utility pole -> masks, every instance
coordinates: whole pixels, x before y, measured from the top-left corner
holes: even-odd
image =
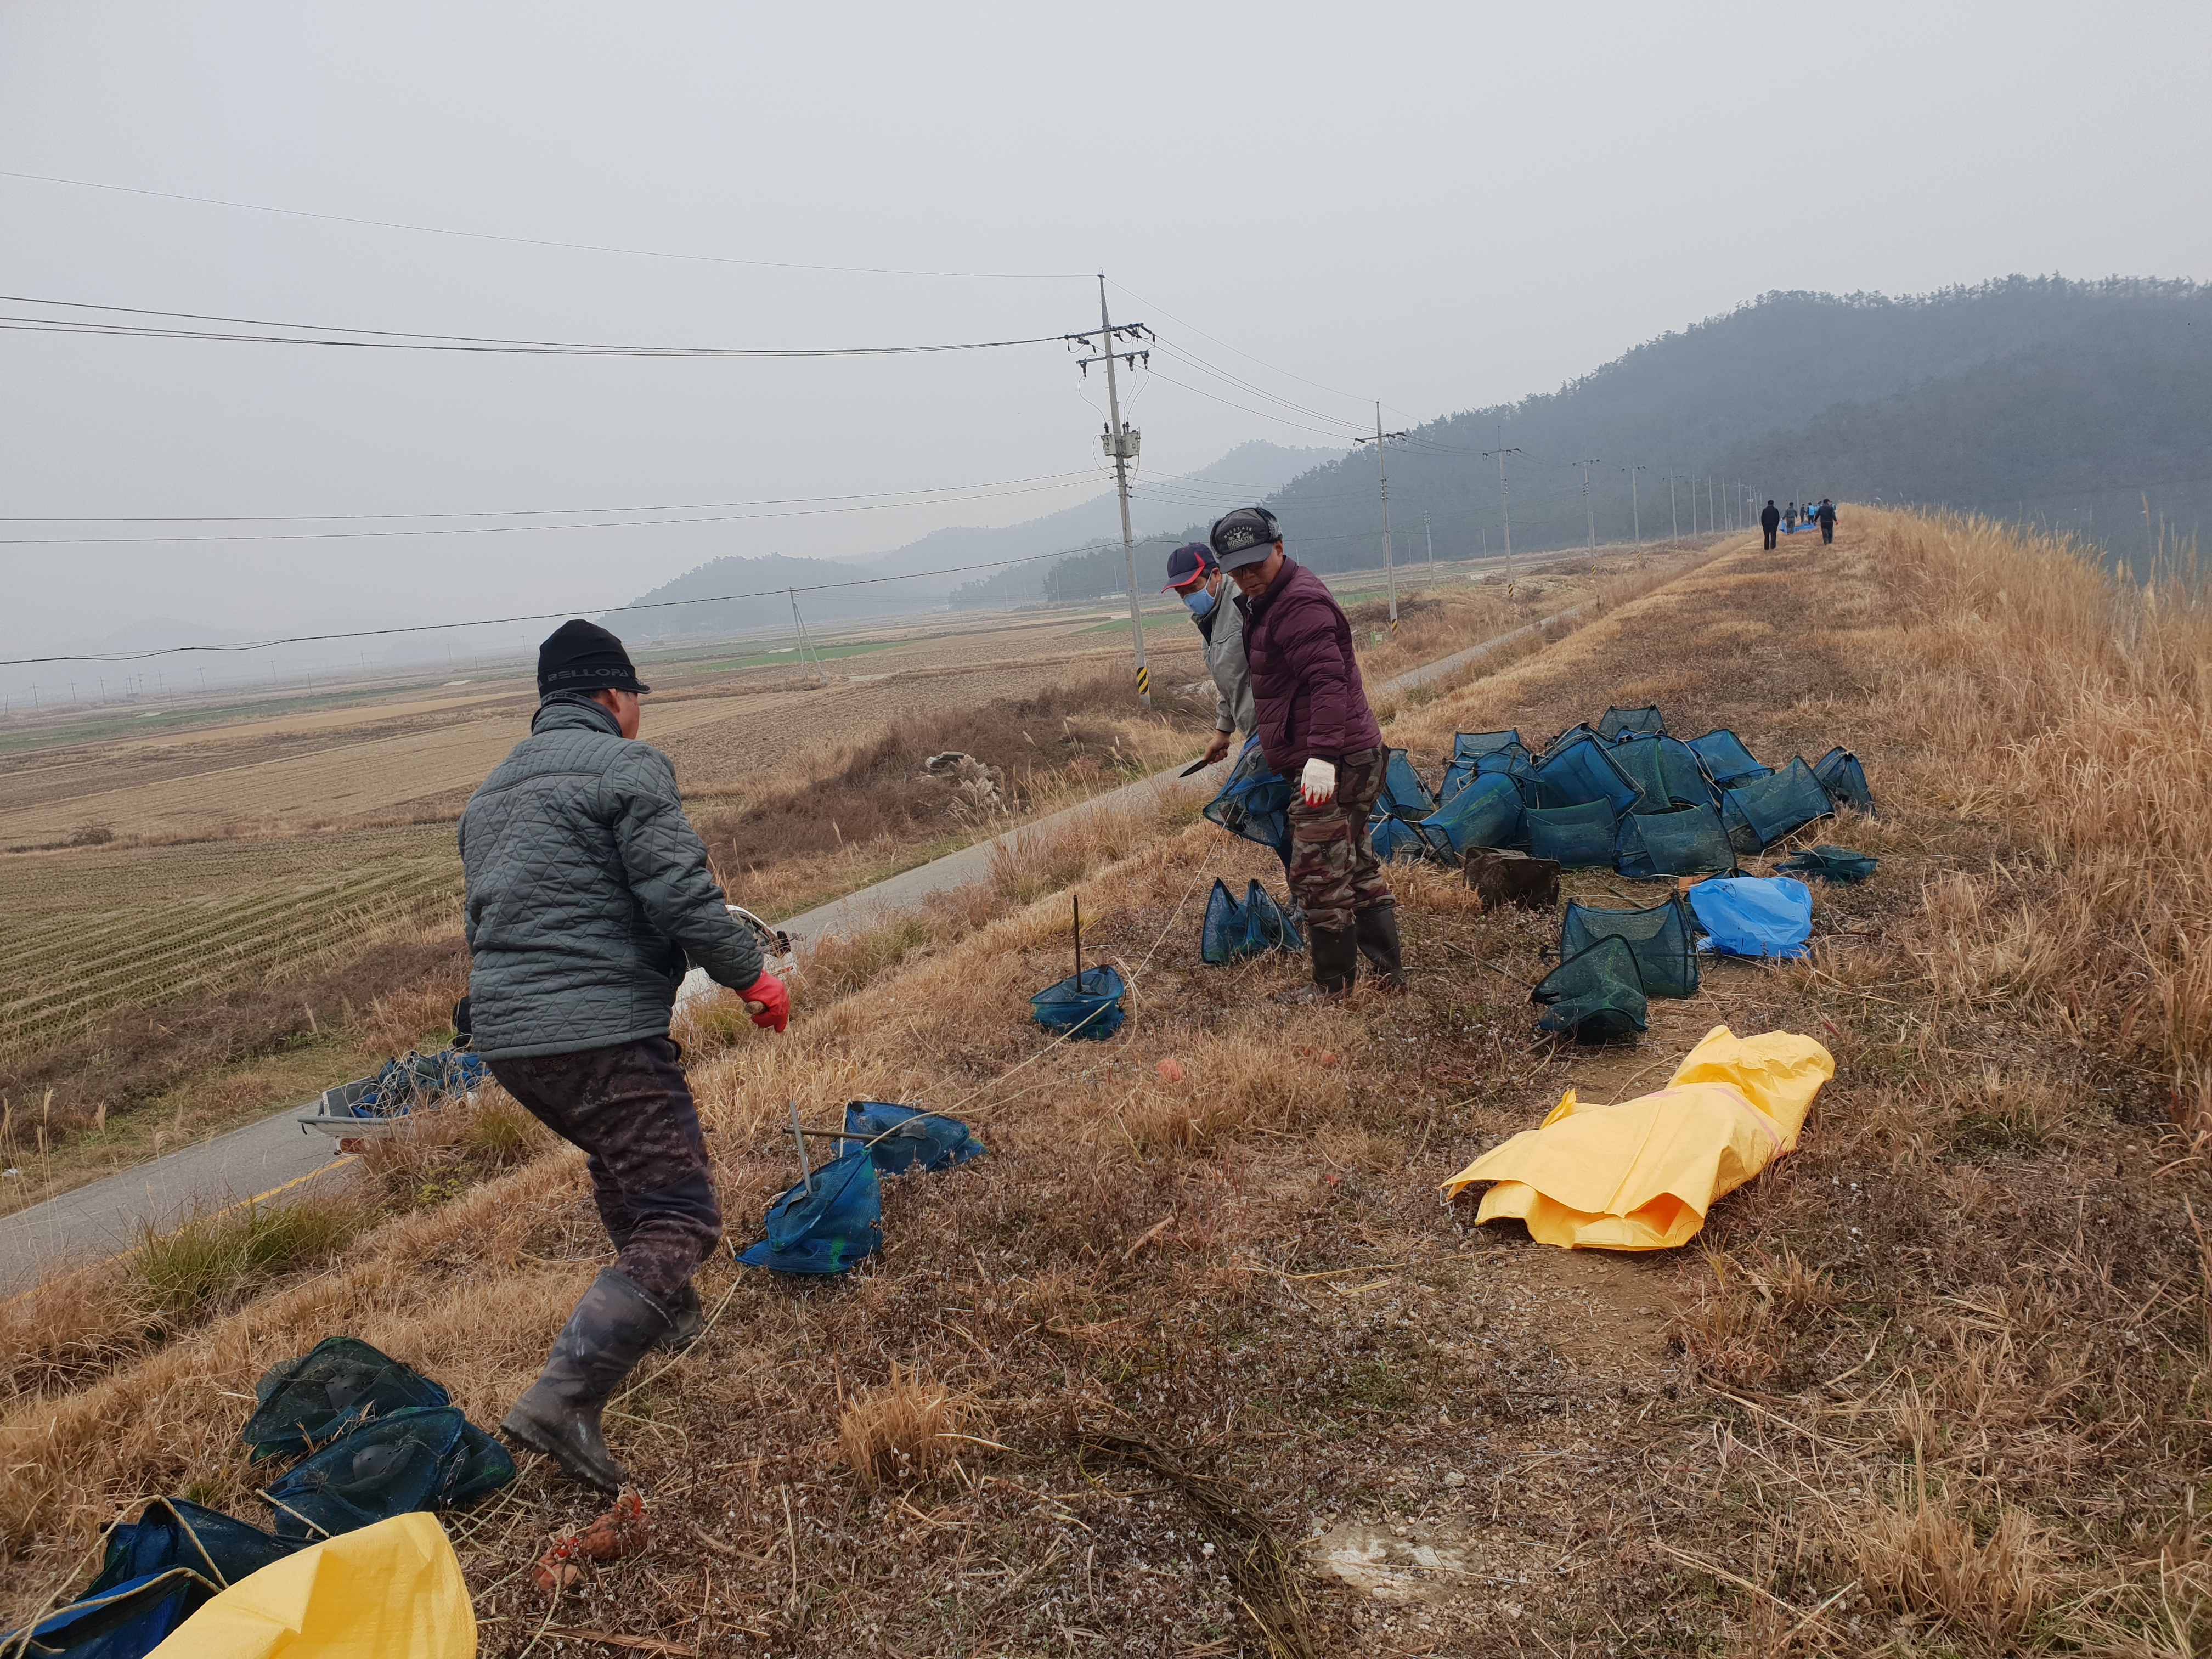
[[[1393,553],[1389,519],[1387,477],[1383,453],[1388,441],[1404,440],[1407,434],[1404,432],[1385,433],[1382,428],[1379,400],[1375,403],[1376,432],[1372,441],[1376,443],[1381,499],[1383,547],[1389,630],[1394,640],[1399,626],[1395,591]],[[1364,444],[1368,439],[1363,438],[1358,441]]]
[[[1432,591],[1437,582],[1433,547],[1433,538],[1429,514],[1425,509],[1422,519],[1426,543],[1430,584]]]
[[[1601,458],[1589,458],[1580,461],[1583,470],[1583,491],[1586,511],[1586,525],[1589,549],[1594,555],[1595,548],[1594,513],[1589,489],[1589,469],[1591,465],[1596,464]]]
[[[1522,453],[1517,447],[1501,447],[1486,454],[1495,455],[1498,460],[1504,551],[1509,594],[1513,584],[1510,519],[1510,503],[1504,460],[1506,454]]]
[[[1139,343],[1151,332],[1144,324],[1112,325],[1109,314],[1103,274],[1098,276],[1101,310],[1101,325],[1097,354],[1078,361],[1085,375],[1091,362],[1104,361],[1109,398],[1109,421],[1103,438],[1105,453],[1114,460],[1127,581],[1138,696],[1146,708],[1152,707],[1134,560],[1129,498],[1128,468],[1139,454],[1140,434],[1121,419],[1115,362],[1118,355],[1133,368],[1140,356],[1148,364],[1149,354]],[[1117,335],[1139,343],[1139,349],[1116,354],[1115,344]],[[1087,334],[1073,334],[1062,337],[1089,347],[1092,337]]]
[[[1670,524],[1672,541],[1679,545],[1679,510],[1676,494],[1676,477],[1670,467],[1669,475],[1670,497]]]
[[[1637,475],[1641,469],[1638,463],[1627,469],[1631,473],[1632,490],[1632,532],[1635,544],[1640,551],[1641,545],[1640,529],[1640,505],[1638,501],[1637,485]]]

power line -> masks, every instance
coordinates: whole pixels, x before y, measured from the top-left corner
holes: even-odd
[[[519,339],[361,328],[346,325],[275,321],[0,294],[0,302],[223,325],[233,329],[289,330],[290,333],[243,333],[81,319],[0,315],[0,329],[14,331],[57,332],[112,337],[164,338],[507,355],[761,359],[782,359],[928,355],[1059,343],[1058,336],[907,345],[781,349],[642,345]]]
[[[887,500],[858,505],[797,507],[769,512],[722,514],[672,518],[611,519],[578,522],[353,531],[197,534],[179,536],[112,536],[25,537],[0,538],[0,546],[25,545],[45,546],[223,544],[410,538],[514,533],[548,533],[620,528],[710,524],[939,506],[1054,491],[1070,487],[1067,482],[915,500]],[[1086,481],[1091,474],[1072,474],[1069,481]]]
[[[625,256],[813,272],[975,280],[1069,280],[1086,277],[1090,273],[951,271],[861,267],[782,261],[773,261],[581,243],[421,225],[287,208],[16,171],[0,169],[0,177],[293,217],[468,240]]]

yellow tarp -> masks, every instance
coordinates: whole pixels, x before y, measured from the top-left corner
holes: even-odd
[[[451,1545],[436,1518],[420,1512],[397,1516],[313,1546],[249,1575],[204,1606],[155,1649],[150,1659],[475,1659],[477,1632],[468,1590]]]
[[[1642,1250],[1679,1247],[1698,1233],[1713,1201],[1759,1174],[1774,1158],[1796,1149],[1800,1127],[1818,1091],[1834,1073],[1833,1060],[1822,1045],[1808,1037],[1776,1031],[1743,1040],[1718,1025],[1685,1059],[1665,1089],[1613,1106],[1582,1104],[1570,1090],[1537,1129],[1523,1132],[1474,1162],[1443,1186],[1447,1200],[1476,1181],[1498,1182],[1482,1198],[1477,1221],[1520,1218],[1537,1241],[1560,1247]]]

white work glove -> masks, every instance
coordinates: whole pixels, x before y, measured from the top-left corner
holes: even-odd
[[[1336,768],[1333,763],[1316,757],[1308,760],[1302,774],[1301,790],[1305,803],[1310,806],[1321,806],[1334,799],[1337,787]]]

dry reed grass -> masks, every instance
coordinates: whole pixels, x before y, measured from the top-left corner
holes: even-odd
[[[959,1457],[992,1449],[974,1399],[894,1362],[886,1383],[857,1391],[843,1401],[837,1419],[840,1455],[864,1489],[934,1481],[951,1473]]]

